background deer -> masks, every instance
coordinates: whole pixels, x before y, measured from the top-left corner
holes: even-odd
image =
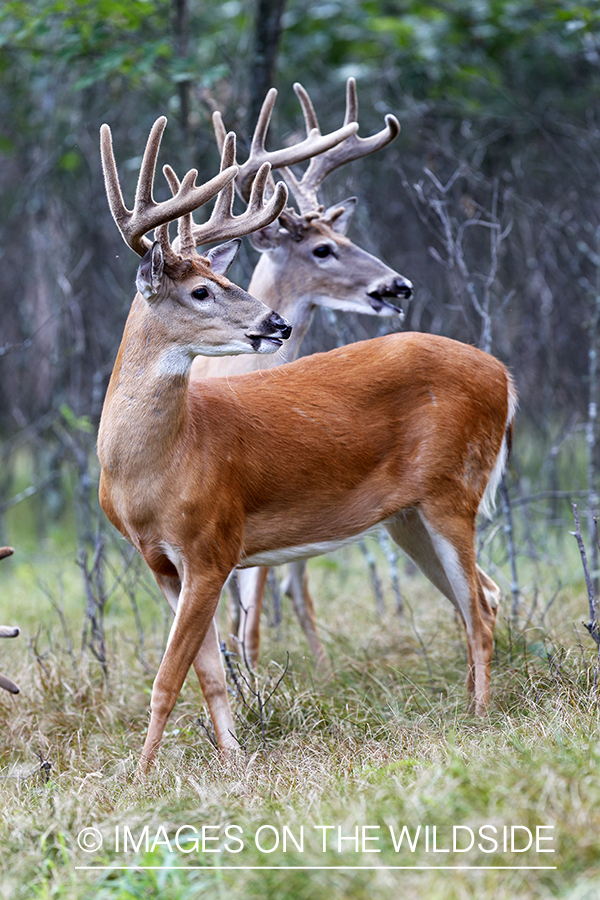
[[[192,367],[192,379],[254,371],[272,367],[296,358],[316,308],[322,306],[344,312],[403,318],[402,302],[411,299],[412,284],[397,272],[349,240],[346,234],[356,203],[355,197],[327,209],[320,202],[319,191],[326,178],[337,168],[380,149],[396,138],[401,127],[394,116],[386,115],[384,129],[369,138],[359,138],[355,132],[332,148],[313,157],[300,179],[288,167],[298,160],[298,145],[269,152],[264,146],[277,93],[273,88],[266,97],[253,136],[249,158],[242,166],[236,180],[237,191],[247,201],[254,176],[261,162],[268,161],[282,173],[298,209],[286,206],[277,221],[250,236],[250,242],[262,254],[252,276],[248,290],[286,318],[293,327],[291,338],[286,342],[284,354],[269,357],[197,358]],[[240,601],[230,604],[230,628],[238,635],[248,664],[253,668],[257,666],[260,643],[260,619],[268,568],[241,570],[236,574]],[[309,592],[305,559],[291,563],[283,588],[291,597],[294,609],[318,665],[325,665],[325,654],[318,634],[313,602]],[[302,106],[307,136],[320,132],[318,120],[308,94],[299,83],[293,87]],[[345,127],[358,122],[358,107],[355,78],[349,78],[346,85]],[[213,115],[219,149],[224,144],[225,130],[220,114]]]
[[[19,692],[17,685],[5,676],[0,673],[0,688],[17,695]],[[0,638],[13,638],[19,635],[19,628],[15,627],[0,626]],[[14,549],[11,547],[0,547],[0,560],[9,557],[14,553]]]
[[[234,138],[226,140],[221,175],[197,189],[194,170],[186,175],[173,200],[155,205],[150,189],[164,118],[155,124],[144,155],[133,213],[124,208],[107,125],[102,127],[103,164],[110,206],[126,242],[143,257],[137,276],[137,290],[107,392],[99,429],[100,501],[107,516],[144,557],[176,615],[152,691],[150,723],[140,762],[142,771],[153,758],[189,668],[193,663],[207,702],[221,751],[237,747],[214,619],[222,587],[235,567],[268,566],[329,551],[381,524],[457,609],[465,626],[468,651],[467,688],[477,714],[488,708],[494,623],[500,589],[475,565],[475,517],[492,497],[507,458],[516,399],[509,374],[498,360],[474,348],[437,336],[401,333],[358,343],[263,372],[189,381],[193,356],[272,351],[290,331],[287,323],[227,280],[222,272],[232,255],[231,245],[214,249],[205,258],[195,255],[190,208],[211,192],[222,191],[202,239],[265,225],[264,218],[279,216],[286,198],[282,185],[264,210],[261,200],[269,165],[259,169],[245,216],[231,217]],[[166,220],[181,215],[178,254],[169,243]],[[155,226],[154,244],[143,235]]]

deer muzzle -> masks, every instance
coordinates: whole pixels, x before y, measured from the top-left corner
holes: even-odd
[[[399,276],[397,276],[389,280],[379,282],[367,291],[373,309],[377,312],[391,309],[401,314],[403,309],[391,301],[394,299],[400,298],[406,301],[411,299],[413,292],[413,285],[409,280]]]
[[[254,351],[258,353],[272,353],[279,349],[282,345],[284,340],[288,339],[292,332],[292,327],[289,322],[273,310],[261,323],[255,332],[247,334]]]

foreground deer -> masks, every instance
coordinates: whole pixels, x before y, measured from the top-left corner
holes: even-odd
[[[323,153],[313,156],[301,179],[296,178],[288,167],[298,158],[297,145],[268,152],[264,146],[277,92],[272,88],[265,99],[252,141],[250,154],[236,178],[236,190],[247,201],[258,166],[265,161],[281,171],[298,208],[286,207],[276,222],[250,236],[250,241],[262,255],[252,275],[248,291],[287,319],[293,327],[291,338],[284,344],[285,360],[278,356],[197,357],[192,366],[191,380],[267,369],[296,358],[316,308],[322,306],[342,311],[380,316],[403,316],[401,303],[410,299],[413,287],[408,280],[348,239],[346,234],[356,203],[356,198],[347,199],[337,206],[327,209],[320,203],[319,191],[326,178],[339,167],[381,149],[397,137],[401,126],[393,115],[386,116],[385,128],[365,140],[352,133],[342,142]],[[268,567],[240,570],[237,576],[240,602],[232,607],[232,626],[237,631],[248,664],[253,668],[257,666],[260,643],[260,619]],[[286,583],[296,613],[318,665],[325,665],[325,654],[318,634],[313,602],[309,592],[305,559],[291,563]],[[299,83],[294,88],[302,107],[307,135],[320,132],[318,120],[308,94]],[[346,87],[345,126],[358,122],[358,106],[355,79],[349,78]],[[221,149],[226,137],[220,113],[213,116],[218,145]]]
[[[104,170],[111,209],[125,239],[143,258],[136,277],[138,288],[109,385],[100,424],[98,447],[102,469],[99,499],[109,518],[144,557],[176,615],[152,690],[151,719],[140,762],[143,771],[154,756],[191,664],[195,668],[212,718],[219,747],[225,751],[238,747],[213,618],[223,585],[235,567],[268,566],[331,551],[381,523],[455,607],[465,624],[468,650],[467,689],[478,715],[488,706],[494,623],[499,596],[497,585],[477,569],[474,547],[476,513],[492,498],[507,457],[516,398],[508,372],[500,362],[479,350],[441,337],[406,333],[364,341],[263,372],[189,382],[193,356],[273,350],[290,328],[220,274],[232,252],[218,247],[204,258],[194,256],[190,210],[195,202],[194,172],[187,174],[174,199],[156,206],[150,194],[162,120],[158,120],[144,157],[133,214],[122,202],[107,125],[101,130]],[[255,179],[246,228],[257,227],[261,215],[280,215],[286,189],[279,187],[264,214],[259,199],[267,177],[264,167]],[[143,236],[147,230],[174,216],[182,216],[178,255],[168,243],[167,225],[159,224],[153,245]],[[233,227],[228,215],[207,224],[204,241]],[[231,165],[210,185],[231,191]],[[231,195],[222,191],[218,210],[231,209]]]
[[[4,675],[0,674],[0,688],[17,695],[20,691],[17,685]],[[0,638],[13,638],[19,635],[19,628],[15,627],[0,626]],[[0,560],[10,556],[14,553],[14,549],[11,547],[0,547]]]

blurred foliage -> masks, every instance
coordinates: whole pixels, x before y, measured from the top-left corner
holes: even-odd
[[[332,69],[359,65],[361,78],[398,80],[419,99],[439,103],[461,114],[531,113],[523,104],[531,104],[540,111],[556,101],[571,106],[570,90],[594,81],[593,90],[597,90],[599,3],[578,4],[562,0],[532,4],[523,0],[458,0],[452,3],[393,0],[386,2],[331,2],[322,4],[298,3],[290,10],[284,50],[293,64],[301,65],[308,60],[330,79]],[[586,103],[591,98],[579,96],[579,102]]]
[[[598,66],[600,59],[600,3],[551,0],[533,4],[524,0],[455,0],[451,3],[404,0],[333,0],[315,5],[311,0],[289,0],[283,21],[284,35],[279,68],[281,81],[286,84],[301,75],[326,84],[344,79],[350,71],[364,82],[378,82],[393,88],[397,81],[418,100],[439,104],[461,115],[543,115],[546,110],[582,113],[598,95]],[[147,97],[156,94],[164,104],[173,99],[176,84],[188,81],[199,87],[212,87],[221,79],[231,81],[230,89],[243,92],[239,71],[251,69],[249,37],[254,11],[253,3],[233,0],[218,4],[186,0],[187,55],[180,55],[177,42],[176,1],[160,0],[8,0],[0,11],[0,73],[10,90],[4,102],[14,101],[15,118],[3,117],[3,132],[36,125],[36,116],[19,102],[26,93],[40,100],[51,83],[62,86],[63,97],[100,84],[107,101],[125,91],[140,91]],[[47,103],[36,103],[40,116],[50,113]]]

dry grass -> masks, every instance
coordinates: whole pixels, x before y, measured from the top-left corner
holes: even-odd
[[[499,625],[493,680],[494,699],[490,719],[476,722],[464,713],[465,645],[450,609],[415,575],[402,582],[412,614],[377,618],[361,555],[354,551],[334,561],[314,561],[311,572],[333,674],[318,680],[288,610],[279,631],[264,628],[264,667],[255,688],[267,693],[281,675],[289,648],[292,667],[275,692],[262,724],[253,711],[236,704],[244,750],[231,764],[220,762],[198,720],[199,696],[193,680],[189,678],[171,721],[158,764],[143,784],[132,777],[147,721],[148,700],[163,629],[161,614],[151,600],[140,598],[146,641],[140,650],[128,607],[116,602],[108,617],[109,676],[106,682],[95,659],[79,653],[81,622],[77,583],[63,572],[66,632],[35,578],[17,565],[2,573],[0,620],[18,619],[25,631],[20,639],[2,644],[2,669],[22,686],[19,698],[0,697],[0,776],[1,898],[28,898],[266,898],[434,898],[597,897],[600,891],[600,716],[593,689],[593,656],[581,648],[572,625],[586,615],[581,589],[564,590],[541,628],[534,614],[524,634],[512,637],[505,619]],[[444,853],[394,851],[389,828],[438,826],[438,846],[448,846],[453,826],[554,826],[554,854],[495,852]],[[241,827],[245,848],[238,854],[183,853],[172,843],[178,827],[231,825]],[[340,854],[332,842],[323,853],[318,825],[340,826],[347,837],[359,826],[377,826],[379,854],[355,852],[348,841]],[[264,825],[305,835],[305,850],[262,852],[253,844],[257,830]],[[463,865],[556,865],[556,870],[390,870],[388,866]],[[115,827],[139,837],[147,825],[151,844],[131,853],[114,852]],[[77,836],[86,827],[98,828],[105,842],[100,852],[87,854],[78,847]],[[217,859],[222,866],[328,866],[325,870],[209,870]],[[75,867],[88,864],[172,867],[85,872]],[[58,582],[52,563],[37,562],[49,586]],[[340,865],[376,866],[376,871],[333,869]],[[265,846],[273,839],[273,829],[263,829]],[[46,626],[37,635],[35,622],[42,618]]]

